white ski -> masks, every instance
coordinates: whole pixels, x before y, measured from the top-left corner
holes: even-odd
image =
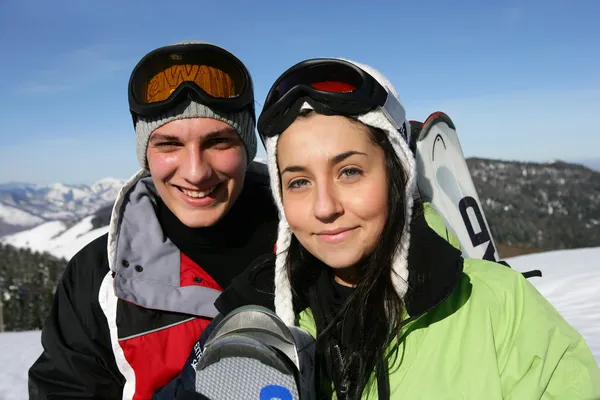
[[[432,204],[444,219],[448,228],[453,232],[461,244],[463,254],[469,258],[478,258],[493,261],[499,261],[499,256],[486,219],[475,187],[472,180],[453,122],[445,113],[437,112],[430,115],[419,130],[420,123],[412,123],[416,128],[411,141],[417,163],[418,189],[423,200]]]

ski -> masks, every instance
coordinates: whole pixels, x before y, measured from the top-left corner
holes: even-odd
[[[428,117],[425,122],[411,121],[411,140],[410,147],[415,154],[417,167],[417,184],[419,193],[423,201],[430,203],[438,212],[459,241],[464,255],[469,258],[478,258],[501,263],[510,266],[505,262],[501,261],[476,189],[466,162],[454,124],[450,117],[442,112],[435,112]],[[540,271],[525,272],[526,277],[542,275]]]

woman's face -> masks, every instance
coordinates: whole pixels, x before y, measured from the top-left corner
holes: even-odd
[[[328,116],[312,113],[305,117],[300,117],[282,134],[278,142],[277,156],[285,215],[293,232],[302,245],[316,257],[337,271],[336,276],[352,276],[351,271],[341,271],[355,265],[373,251],[384,227],[388,213],[387,199],[388,189],[383,149],[370,140],[368,128],[361,124],[341,116]]]

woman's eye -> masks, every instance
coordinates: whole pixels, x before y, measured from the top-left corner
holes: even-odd
[[[288,188],[291,189],[297,189],[307,185],[308,184],[308,180],[304,179],[297,179],[292,181],[288,184]]]
[[[362,175],[362,171],[360,169],[356,168],[347,168],[343,170],[341,174],[344,176],[348,177],[352,177]]]

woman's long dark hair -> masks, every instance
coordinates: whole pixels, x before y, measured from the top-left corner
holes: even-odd
[[[339,372],[330,377],[338,389],[345,384],[349,384],[347,394],[348,399],[359,399],[369,383],[369,379],[378,364],[383,360],[387,361],[388,347],[392,338],[399,335],[401,327],[401,316],[404,305],[403,301],[395,290],[391,280],[392,262],[403,238],[403,229],[405,221],[405,190],[408,178],[406,173],[385,132],[380,129],[367,127],[371,141],[382,148],[384,152],[388,189],[388,216],[381,237],[372,253],[357,266],[356,286],[352,294],[342,306],[333,321],[329,322],[320,332],[317,340],[319,349],[329,349],[331,345],[340,341],[339,321],[343,325],[347,317],[352,319],[352,339],[341,348],[343,365],[334,366]],[[293,235],[287,255],[288,276],[292,277],[295,295],[301,296],[309,290],[306,277],[318,275],[318,271],[328,267],[305,249]],[[324,362],[329,364],[329,371],[338,358],[330,356]],[[323,326],[323,321],[317,321],[317,326]]]

